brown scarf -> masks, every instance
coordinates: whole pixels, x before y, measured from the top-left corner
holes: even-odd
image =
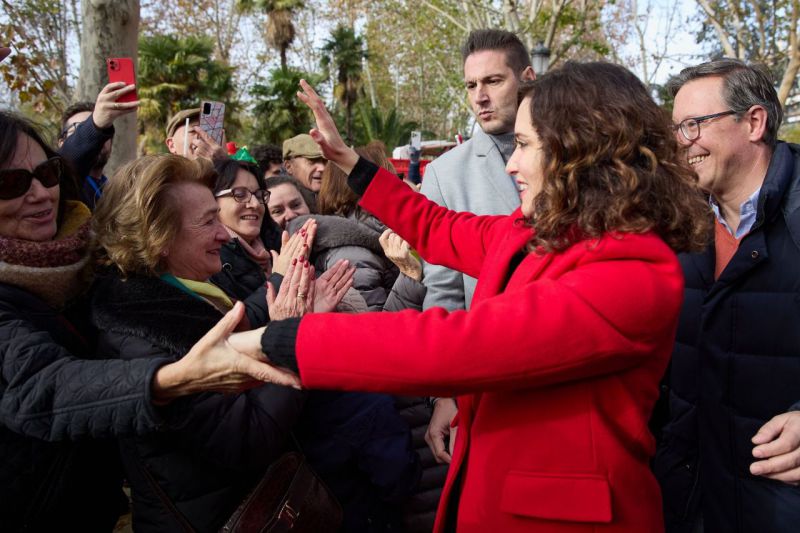
[[[229,227],[225,226],[231,238],[235,238],[250,257],[254,261],[262,268],[268,277],[271,273],[271,256],[269,252],[265,247],[260,237],[256,237],[252,245],[250,244],[236,232]]]
[[[51,305],[57,308],[63,307],[65,303],[83,291],[88,283],[88,277],[84,275],[89,261],[90,225],[91,213],[85,205],[79,202],[67,201],[64,218],[56,235],[53,240],[41,242],[0,237],[0,282],[7,283],[24,289],[38,296]]]

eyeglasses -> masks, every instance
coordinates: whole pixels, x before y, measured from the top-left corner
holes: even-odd
[[[229,196],[239,203],[248,203],[253,195],[259,203],[266,204],[270,197],[270,191],[259,189],[253,192],[244,187],[234,187],[236,188],[225,189],[216,193],[215,197],[217,198]]]
[[[75,122],[68,125],[60,132],[59,136],[59,140],[63,141],[64,140],[75,132],[81,124],[80,122]]]
[[[36,178],[44,187],[49,188],[53,187],[59,184],[63,169],[62,161],[60,157],[53,157],[40,164],[31,171],[24,169],[10,169],[0,170],[0,200],[9,200],[17,198],[25,194],[29,189],[34,178]]]
[[[685,119],[678,124],[673,126],[673,130],[676,131],[680,130],[682,134],[687,141],[695,141],[700,135],[700,124],[705,121],[724,116],[735,114],[738,112],[731,110],[722,112],[698,117],[690,117]]]

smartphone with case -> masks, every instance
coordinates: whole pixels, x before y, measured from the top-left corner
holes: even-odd
[[[225,104],[220,102],[212,101],[203,101],[201,105],[201,111],[199,123],[200,128],[206,132],[218,145],[222,145],[223,136],[224,120]]]
[[[133,62],[131,58],[107,58],[106,60],[109,83],[118,82],[123,82],[127,85],[136,84]],[[122,96],[116,101],[122,103],[136,101],[138,98],[135,90]]]
[[[410,143],[413,148],[417,150],[421,150],[421,144],[422,138],[421,140],[422,135],[420,131],[412,131],[411,134],[411,141]]]

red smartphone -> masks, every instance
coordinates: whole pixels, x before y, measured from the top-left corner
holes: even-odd
[[[106,60],[109,83],[116,82],[123,82],[127,85],[136,84],[133,62],[131,58],[107,58]],[[128,102],[132,102],[138,99],[136,91],[131,92],[122,96],[116,101],[121,103]]]

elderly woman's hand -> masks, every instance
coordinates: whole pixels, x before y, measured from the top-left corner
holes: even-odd
[[[336,264],[321,275],[315,282],[315,291],[314,312],[333,312],[342,300],[346,293],[353,286],[353,278],[355,271],[355,267],[350,267],[349,261],[345,260],[339,260]]]
[[[279,320],[294,317],[300,317],[314,310],[315,285],[314,280],[314,267],[310,265],[306,259],[293,260],[277,294],[272,284],[268,282],[267,299],[270,320]]]
[[[261,385],[266,382],[299,388],[300,382],[296,375],[268,365],[265,357],[258,351],[237,351],[228,339],[232,332],[244,315],[244,306],[238,302],[206,335],[201,338],[183,358],[176,362],[163,366],[155,373],[152,384],[153,402],[159,404],[164,404],[178,397],[204,391],[236,393]]]
[[[309,132],[314,141],[319,145],[324,157],[334,163],[348,175],[357,162],[359,157],[357,153],[344,142],[331,116],[322,101],[314,90],[305,80],[301,80],[300,84],[303,91],[297,93],[298,97],[310,108],[315,117],[316,127]]]
[[[309,218],[298,231],[291,236],[285,230],[282,235],[282,245],[280,253],[271,250],[273,267],[272,270],[275,274],[286,275],[289,265],[295,260],[307,259],[309,255],[316,233],[317,225],[315,219]]]
[[[412,254],[410,246],[406,241],[390,229],[386,229],[379,238],[380,243],[387,258],[395,264],[403,274],[419,282],[422,280],[422,266],[420,261]]]
[[[97,97],[94,110],[92,114],[92,119],[96,127],[101,130],[109,128],[118,117],[133,112],[138,108],[140,101],[128,102],[116,102],[117,99],[135,90],[135,85],[127,85],[123,82],[115,82],[105,85]]]

